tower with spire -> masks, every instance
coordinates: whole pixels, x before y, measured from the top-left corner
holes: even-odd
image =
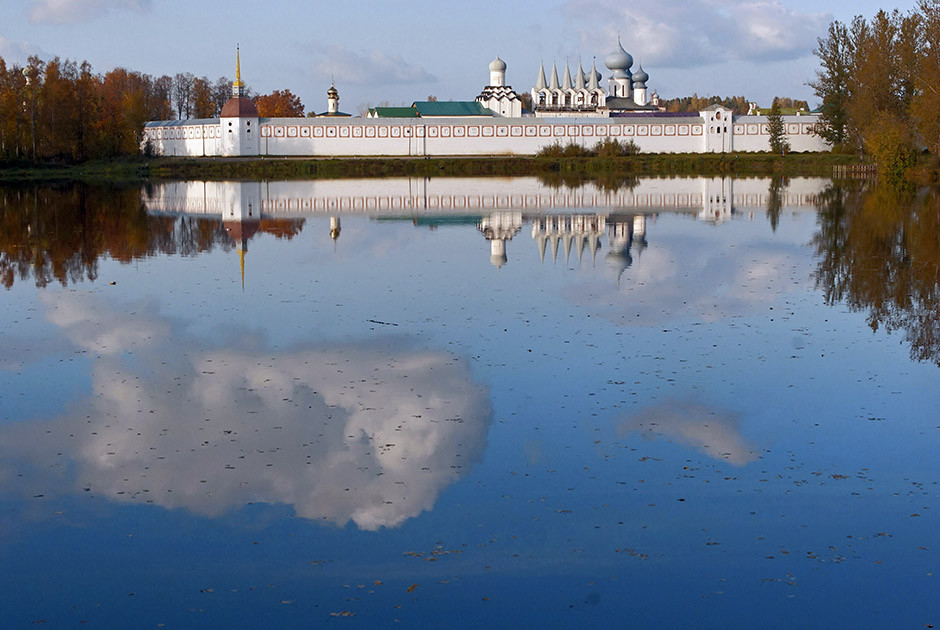
[[[256,107],[253,101],[247,97],[247,90],[241,77],[240,68],[240,49],[236,46],[236,78],[232,85],[232,97],[223,105],[220,116],[221,153],[225,156],[250,155],[258,155],[260,144],[260,118]]]
[[[236,98],[246,96],[245,91],[245,85],[241,79],[240,68],[240,50],[238,46],[236,48],[236,77],[232,87],[232,96]]]

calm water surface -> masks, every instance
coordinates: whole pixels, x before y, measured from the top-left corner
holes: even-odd
[[[415,627],[921,627],[940,624],[940,511],[938,503],[940,314],[940,203],[930,191],[911,196],[818,180],[642,180],[625,187],[556,187],[534,180],[443,180],[174,183],[127,189],[70,187],[0,189],[0,458],[0,586],[4,590],[3,626],[184,627]]]

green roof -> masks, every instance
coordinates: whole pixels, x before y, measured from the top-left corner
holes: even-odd
[[[418,111],[413,107],[375,107],[369,112],[374,114],[375,117],[382,118],[414,118],[418,117]]]
[[[419,117],[456,116],[486,116],[490,117],[495,116],[493,112],[478,102],[474,101],[426,101],[422,102],[414,102],[413,107],[417,110]]]

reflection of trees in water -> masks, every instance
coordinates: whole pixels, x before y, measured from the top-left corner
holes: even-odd
[[[576,189],[581,188],[588,184],[592,184],[603,192],[614,193],[622,190],[633,190],[638,184],[639,180],[635,176],[616,173],[603,173],[588,175],[575,171],[547,171],[539,174],[538,179],[542,184],[556,190],[563,188]]]
[[[820,196],[818,221],[819,229],[813,240],[818,255],[818,264],[815,276],[817,287],[823,290],[827,305],[844,302],[854,311],[868,310],[868,322],[874,331],[883,326],[889,331],[902,330],[911,346],[911,359],[940,363],[940,196],[934,191],[923,191],[916,195],[885,187],[870,189],[833,185]]]
[[[767,216],[771,225],[772,231],[776,231],[783,206],[783,195],[789,183],[788,178],[780,174],[775,174],[771,179],[768,192],[767,211]]]
[[[9,289],[16,280],[25,281],[32,276],[37,286],[45,286],[54,280],[64,285],[87,279],[93,281],[97,278],[99,257],[106,256],[127,263],[137,259],[160,254],[191,256],[220,247],[228,251],[233,245],[219,218],[209,217],[149,216],[142,206],[139,188],[69,184],[60,186],[0,188],[0,282]],[[291,238],[302,230],[303,220],[265,219],[260,222],[259,231],[271,233],[278,238]]]

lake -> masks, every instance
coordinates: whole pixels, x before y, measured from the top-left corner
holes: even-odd
[[[940,623],[940,474],[940,197],[933,191],[898,192],[869,183],[820,179],[649,179],[589,184],[526,178],[458,178],[260,182],[153,182],[144,186],[28,185],[0,188],[0,503],[0,568],[5,626],[168,627],[638,627],[727,628],[931,627]]]

